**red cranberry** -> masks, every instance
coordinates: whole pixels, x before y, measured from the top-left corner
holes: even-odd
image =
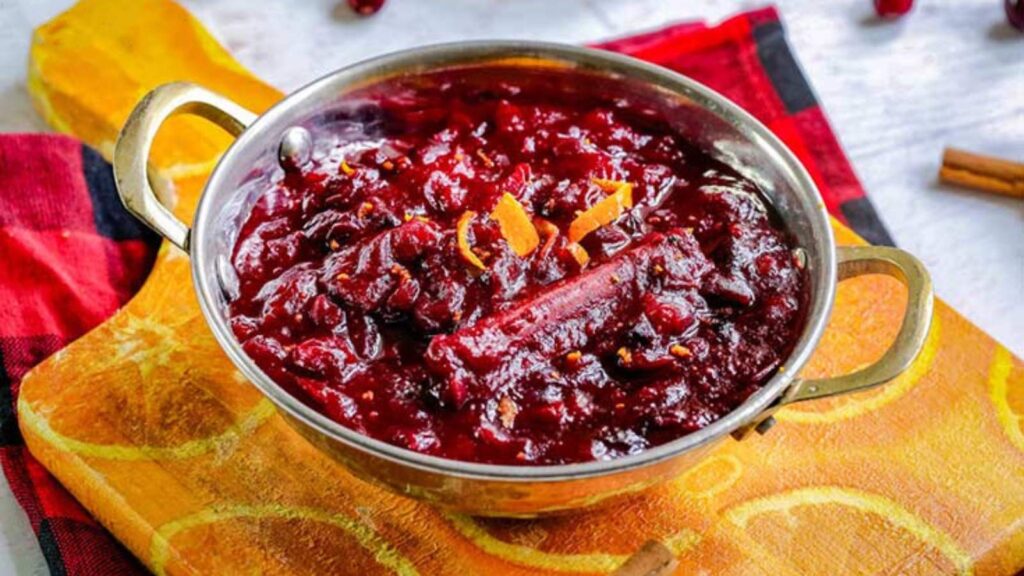
[[[882,17],[899,17],[909,12],[913,5],[913,0],[874,0],[875,9],[878,15]]]
[[[1004,0],[1005,11],[1009,22],[1012,26],[1021,31],[1024,31],[1024,0]]]
[[[364,16],[368,16],[376,13],[383,7],[385,0],[348,0],[348,3],[352,10],[358,14]]]

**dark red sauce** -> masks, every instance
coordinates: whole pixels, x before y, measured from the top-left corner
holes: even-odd
[[[675,135],[663,122],[619,99],[573,94],[547,82],[504,80],[485,87],[448,72],[360,95],[361,103],[324,119],[340,127],[303,172],[287,174],[262,194],[242,226],[232,259],[240,286],[230,305],[232,327],[245,350],[268,375],[327,416],[356,431],[411,450],[460,460],[512,464],[556,464],[615,458],[681,437],[722,417],[768,380],[790,353],[804,322],[806,279],[792,245],[755,184]],[[571,221],[611,193],[595,178],[632,184],[632,207],[578,242],[590,257],[584,266],[567,237]],[[504,192],[514,196],[533,220],[541,243],[524,257],[514,252],[489,214]],[[457,222],[472,210],[466,240],[486,269],[471,264],[457,245]]]

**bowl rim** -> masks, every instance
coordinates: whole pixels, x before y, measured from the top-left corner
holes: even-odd
[[[293,420],[332,440],[398,465],[454,478],[517,483],[556,482],[604,476],[644,468],[714,442],[757,417],[790,386],[818,344],[832,310],[836,284],[836,248],[829,218],[816,184],[792,151],[758,120],[723,95],[680,73],[624,55],[592,48],[557,43],[513,40],[474,41],[435,44],[376,56],[333,71],[294,91],[261,115],[232,143],[217,163],[204,188],[193,218],[191,257],[193,283],[203,315],[220,346],[236,366],[273,404]],[[208,191],[227,185],[225,166],[230,163],[235,151],[280,136],[263,129],[286,116],[303,102],[316,99],[325,91],[338,93],[403,72],[420,72],[475,63],[520,58],[557,62],[637,79],[681,95],[723,119],[759,148],[793,184],[811,227],[811,237],[816,239],[820,280],[809,295],[805,328],[782,368],[760,389],[726,415],[699,430],[638,453],[613,459],[554,465],[502,465],[462,461],[424,454],[383,442],[339,424],[287,392],[249,358],[214,305],[215,283],[207,274],[210,268],[203,235],[218,229],[205,223],[213,222],[216,209]]]

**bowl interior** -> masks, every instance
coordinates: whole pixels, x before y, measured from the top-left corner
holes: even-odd
[[[815,186],[798,161],[765,127],[723,97],[701,85],[673,72],[611,53],[562,45],[488,42],[438,46],[382,57],[340,70],[303,88],[259,118],[230,148],[211,177],[197,211],[192,230],[193,274],[202,308],[219,342],[238,367],[273,401],[299,421],[331,437],[406,464],[467,476],[494,478],[555,478],[603,473],[659,460],[714,440],[750,420],[781,394],[807,359],[820,336],[831,307],[835,281],[834,247],[828,218]],[[384,93],[390,97],[414,96],[417,90],[430,89],[437,70],[445,70],[445,78],[498,89],[514,77],[517,83],[545,82],[545,92],[573,102],[598,102],[613,106],[623,106],[671,125],[673,130],[759,184],[799,246],[806,252],[810,285],[807,321],[801,338],[783,370],[733,412],[700,431],[636,455],[609,461],[567,465],[514,467],[460,462],[414,453],[355,433],[327,419],[280,388],[247,358],[227,324],[227,303],[237,288],[230,257],[240,227],[260,193],[284,175],[277,162],[277,148],[284,131],[293,126],[306,127],[314,138],[314,155],[327,153],[338,138],[372,136],[375,128],[374,98]]]

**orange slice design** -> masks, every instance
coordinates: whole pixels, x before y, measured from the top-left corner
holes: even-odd
[[[730,454],[714,454],[705,459],[673,481],[672,485],[689,497],[698,499],[709,498],[727,490],[743,476],[743,466],[739,459]]]
[[[191,458],[214,450],[227,451],[274,415],[274,406],[244,381],[219,350],[199,316],[169,324],[123,310],[100,328],[104,335],[79,341],[77,358],[89,359],[75,364],[64,353],[54,358],[49,379],[58,383],[46,397],[20,396],[18,407],[23,425],[60,450],[91,457],[116,460],[150,460]],[[68,408],[83,405],[101,405],[103,410],[86,412]],[[210,367],[208,372],[195,371],[190,368],[198,364]],[[101,403],[93,400],[98,393],[105,398]]]
[[[736,528],[745,546],[756,548],[754,554],[777,558],[784,564],[793,565],[798,573],[837,574],[857,571],[857,567],[874,566],[873,573],[953,572],[964,575],[972,574],[972,559],[951,536],[888,498],[854,489],[832,486],[815,486],[780,493],[748,501],[727,510],[723,517]]]
[[[825,424],[857,417],[884,407],[902,396],[912,389],[924,375],[928,373],[935,359],[939,346],[941,335],[941,324],[937,313],[933,318],[930,331],[923,348],[918,357],[908,370],[891,382],[862,392],[793,405],[777,412],[775,416],[777,420],[802,424]]]
[[[561,553],[544,551],[532,546],[507,542],[492,535],[470,516],[447,514],[447,518],[456,531],[475,545],[481,551],[514,564],[540,570],[576,573],[606,573],[616,569],[628,558],[629,554],[612,554],[599,552],[585,553]],[[700,540],[700,535],[687,527],[661,540],[674,554],[678,555],[694,547]]]
[[[989,396],[995,407],[997,418],[1010,441],[1020,450],[1024,452],[1024,385],[1010,386],[1010,379],[1013,368],[1013,357],[1007,349],[998,345],[989,372]]]
[[[365,523],[349,516],[314,508],[289,506],[278,504],[218,506],[169,522],[158,528],[152,537],[150,545],[150,566],[158,576],[165,575],[173,556],[188,556],[193,560],[210,556],[209,551],[197,550],[187,555],[182,549],[189,546],[181,541],[190,533],[205,529],[210,532],[220,524],[233,524],[224,528],[222,538],[229,541],[240,532],[238,522],[257,522],[261,525],[254,530],[262,534],[280,533],[279,542],[299,544],[297,552],[288,556],[310,556],[309,546],[317,536],[323,536],[322,530],[309,531],[309,541],[303,540],[301,528],[296,527],[296,522],[314,522],[342,530],[370,554],[377,565],[401,576],[415,576],[419,572],[413,564]],[[210,568],[222,572],[241,572],[248,559],[217,553]],[[194,544],[209,548],[210,541],[220,540],[215,534],[205,534]],[[352,558],[346,558],[332,569],[360,570],[352,564]],[[265,570],[267,563],[256,558],[250,569]],[[269,524],[274,520],[287,522],[277,530]],[[239,570],[226,568],[224,561],[235,563]]]

